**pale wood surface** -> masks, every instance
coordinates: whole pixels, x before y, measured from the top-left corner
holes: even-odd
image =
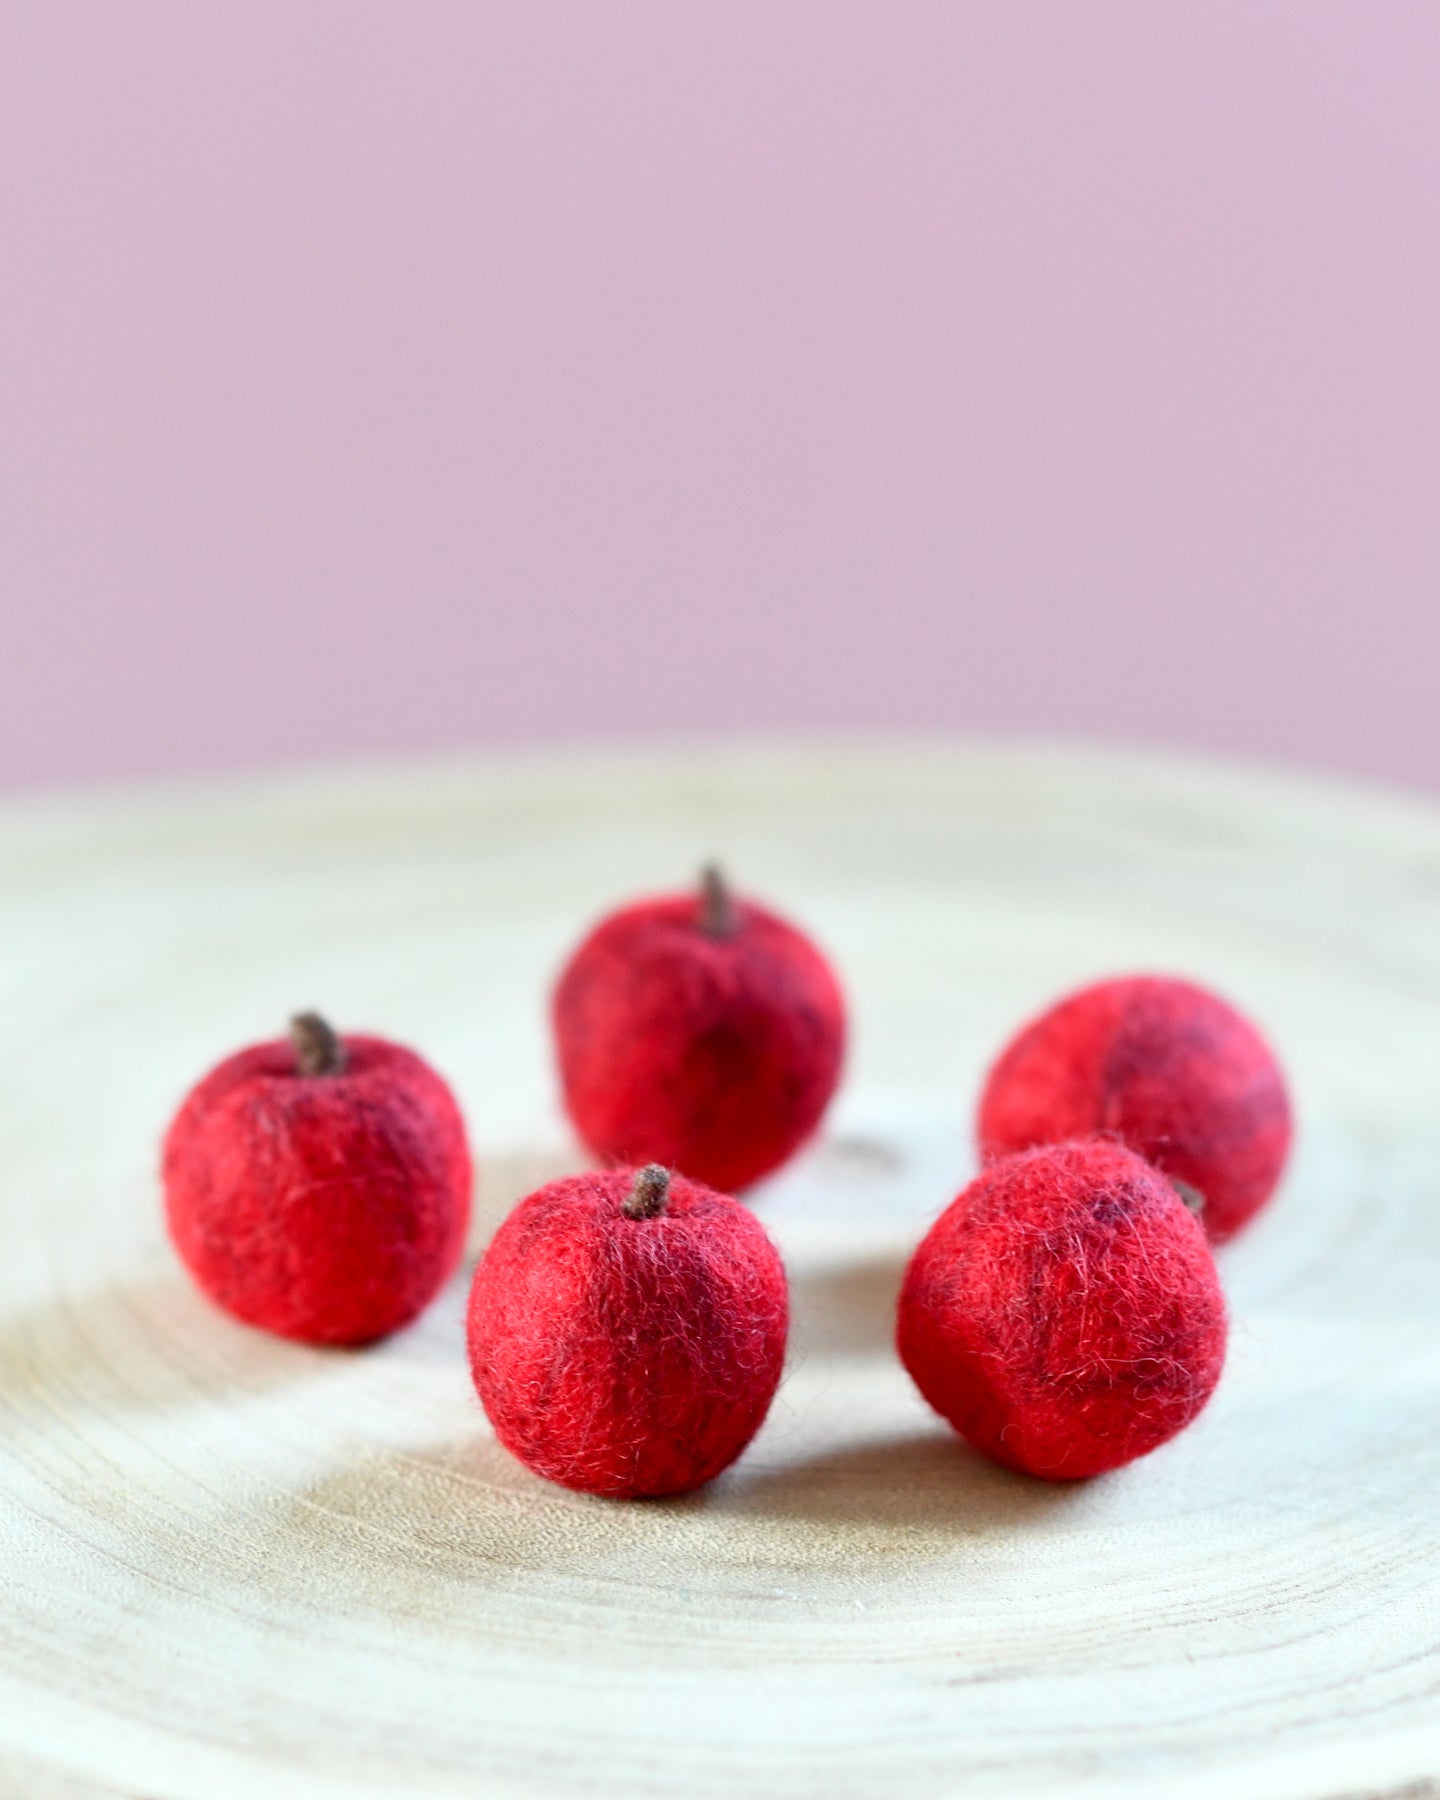
[[[934,747],[333,774],[18,808],[0,816],[0,1787],[7,1796],[211,1800],[422,1795],[800,1797],[1017,1795],[1295,1797],[1432,1793],[1440,1765],[1440,816],[1402,802],[1230,771],[1034,750],[991,753]],[[748,886],[812,924],[843,965],[858,1026],[849,1078],[822,1145],[756,1201],[790,1259],[796,1303],[792,1366],[768,1426],[743,1463],[709,1493],[671,1504],[610,1505],[543,1487],[495,1447],[465,1379],[458,1279],[416,1329],[365,1355],[311,1354],[233,1326],[194,1294],[164,1243],[153,1171],[158,1133],[182,1088],[215,1057],[307,1005],[416,1043],[453,1077],[470,1115],[483,1171],[479,1239],[524,1184],[570,1157],[554,1104],[542,1005],[551,972],[584,923],[633,891],[679,884],[712,851]],[[983,1465],[926,1415],[889,1351],[892,1301],[905,1251],[969,1169],[968,1116],[985,1058],[1026,1011],[1083,977],[1140,966],[1177,969],[1221,985],[1268,1025],[1294,1073],[1301,1147],[1281,1200],[1222,1260],[1235,1318],[1230,1367],[1211,1411],[1172,1448],[1091,1486],[1046,1488]]]

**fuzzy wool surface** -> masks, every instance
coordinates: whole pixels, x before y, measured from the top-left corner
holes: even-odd
[[[675,1175],[665,1210],[652,1218],[628,1218],[623,1209],[635,1171],[618,1169],[551,1182],[519,1203],[501,1226],[477,1269],[468,1310],[468,1347],[475,1386],[500,1442],[533,1472],[569,1488],[615,1497],[661,1496],[695,1489],[719,1474],[743,1451],[767,1414],[781,1375],[788,1328],[787,1282],[780,1256],[756,1217],[738,1201]]]
[[[258,1044],[222,1061],[185,1098],[164,1139],[162,1167],[167,1223],[175,1247],[202,1290],[236,1318],[289,1338],[322,1345],[356,1345],[382,1337],[413,1319],[451,1274],[464,1247],[473,1175],[463,1120],[446,1082],[407,1048],[369,1036],[346,1036],[347,1067],[338,1074],[300,1075],[289,1040]]]
[[[921,1394],[976,1450],[1011,1468],[1054,1481],[1094,1476],[1150,1452],[1180,1432],[1206,1404],[1221,1374],[1228,1330],[1223,1295],[1203,1231],[1167,1180],[1131,1152],[1106,1141],[1088,1140],[1033,1150],[993,1164],[952,1203],[922,1240],[905,1274],[898,1310],[896,1346]]]
[[[560,977],[552,1004],[555,1039],[566,1107],[582,1140],[603,1161],[628,1165],[654,1161],[724,1192],[738,1192],[779,1167],[815,1132],[839,1080],[845,1044],[845,1008],[838,982],[826,958],[803,932],[755,903],[735,900],[736,930],[717,938],[704,929],[694,895],[639,902],[606,918],[579,947]]]
[[[1002,1053],[988,1076],[979,1108],[978,1133],[982,1157],[988,1160],[1047,1143],[1098,1133],[1123,1143],[1199,1194],[1206,1233],[1217,1244],[1233,1236],[1269,1199],[1284,1169],[1292,1136],[1291,1109],[1284,1076],[1272,1051],[1256,1028],[1222,998],[1185,980],[1143,976],[1104,981],[1070,995],[1024,1028]]]

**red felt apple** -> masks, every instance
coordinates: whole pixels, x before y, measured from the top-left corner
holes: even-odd
[[[606,917],[577,949],[560,977],[553,1003],[554,1032],[565,1102],[581,1139],[603,1161],[628,1165],[654,1161],[727,1193],[741,1190],[780,1166],[814,1133],[839,1080],[845,1041],[844,1005],[838,982],[824,955],[801,930],[753,901],[733,896],[714,869],[707,871],[699,892],[642,901]]]
[[[1211,1395],[1223,1367],[1227,1330],[1224,1298],[1203,1231],[1170,1182],[1137,1156],[1115,1144],[1093,1139],[1037,1149],[995,1162],[952,1203],[923,1239],[905,1274],[898,1310],[897,1348],[924,1398],[982,1454],[1015,1469],[1052,1480],[1082,1478],[1111,1470],[1159,1447],[1192,1421]]]
[[[186,1096],[164,1139],[163,1178],[167,1221],[174,1245],[199,1285],[216,1303],[246,1323],[313,1344],[355,1345],[384,1336],[415,1317],[453,1271],[464,1244],[473,1175],[462,1116],[446,1083],[414,1052],[376,1037],[338,1035],[314,1013],[296,1017],[289,1038],[255,1045],[224,1060]]]
[[[475,1386],[500,1442],[535,1473],[567,1487],[615,1497],[656,1496],[690,1491],[715,1477],[741,1454],[766,1416],[782,1372],[788,1324],[787,1279],[778,1253],[753,1213],[729,1197],[656,1166],[583,1174],[549,1183],[519,1203],[501,1226],[476,1271],[466,1323]]]
[[[1065,998],[1024,1028],[1002,1053],[990,1072],[979,1107],[978,1134],[983,1158],[991,1159],[1042,1144],[1095,1134],[1126,1144],[1173,1179],[1197,1204],[1207,1233],[1217,1244],[1233,1236],[1268,1201],[1283,1171],[1291,1140],[1291,1111],[1284,1076],[1271,1049],[1255,1027],[1222,998],[1186,980],[1144,976],[1103,981]]]

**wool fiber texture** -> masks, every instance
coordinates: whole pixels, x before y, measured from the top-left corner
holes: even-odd
[[[463,1247],[470,1206],[472,1167],[462,1117],[446,1082],[412,1051],[375,1037],[346,1036],[344,1072],[322,1075],[300,1074],[294,1045],[286,1039],[252,1046],[220,1063],[184,1099],[164,1139],[162,1168],[167,1224],[176,1249],[202,1290],[233,1316],[286,1337],[321,1345],[355,1345],[382,1337],[413,1319],[453,1271]]]
[[[1038,1145],[1099,1133],[1126,1145],[1200,1196],[1202,1221],[1212,1242],[1225,1242],[1247,1223],[1273,1193],[1285,1165],[1293,1131],[1285,1079],[1273,1053],[1256,1028],[1223,999],[1185,980],[1135,976],[1099,983],[1066,998],[1023,1029],[999,1057],[988,1077],[979,1108],[978,1133],[982,1158],[987,1161]]]
[[[1054,1481],[1094,1476],[1154,1450],[1186,1426],[1206,1403],[1222,1371],[1227,1331],[1223,1296],[1203,1230],[1168,1181],[1131,1152],[1106,1141],[1088,1140],[1033,1150],[993,1164],[952,1203],[921,1242],[906,1272],[898,1309],[897,1350],[923,1396],[975,1449],[1005,1466]]]
[[[839,1079],[844,1054],[845,1014],[840,986],[827,960],[804,933],[756,904],[735,899],[733,929],[722,936],[705,930],[694,894],[640,902],[606,918],[580,946],[559,978],[553,1004],[554,1031],[565,1103],[578,1134],[601,1161],[626,1165],[658,1162],[725,1193],[740,1191],[782,1165],[815,1132]]]
[[[763,1422],[781,1377],[788,1326],[788,1290],[781,1257],[754,1215],[737,1201],[678,1175],[672,1178],[663,1212],[634,1219],[623,1210],[637,1172],[617,1169],[549,1183],[518,1204],[497,1232],[476,1273],[468,1310],[468,1347],[475,1386],[500,1442],[535,1473],[567,1487],[614,1497],[661,1496],[698,1488],[733,1463]]]

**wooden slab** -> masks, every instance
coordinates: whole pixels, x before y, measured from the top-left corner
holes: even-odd
[[[860,749],[349,772],[8,809],[0,823],[0,1790],[9,1795],[205,1800],[394,1796],[576,1797],[1263,1796],[1270,1800],[1433,1794],[1440,1769],[1440,816],[1408,803],[1228,770],[1049,751]],[[822,1144],[755,1200],[789,1257],[796,1301],[792,1367],[768,1426],[742,1464],[710,1492],[678,1502],[612,1505],[542,1486],[496,1448],[466,1382],[458,1279],[416,1328],[364,1355],[308,1353],[228,1323],[193,1292],[162,1237],[154,1176],[157,1137],[182,1088],[214,1058],[308,1005],[415,1042],[452,1076],[470,1115],[484,1173],[477,1245],[519,1190],[572,1158],[554,1102],[543,1003],[557,960],[598,910],[639,890],[683,884],[712,852],[747,886],[812,924],[844,968],[856,1021],[853,1065]],[[1095,1484],[1049,1488],[979,1462],[925,1413],[890,1352],[892,1302],[906,1250],[970,1170],[969,1113],[986,1058],[1024,1014],[1082,978],[1139,967],[1184,971],[1229,991],[1270,1029],[1291,1067],[1301,1112],[1300,1150],[1280,1201],[1222,1260],[1235,1320],[1230,1368],[1210,1412],[1173,1447]]]

